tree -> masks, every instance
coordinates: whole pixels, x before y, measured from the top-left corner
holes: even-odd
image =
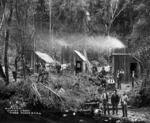
[[[1,5],[0,3],[1,6],[0,6],[3,13],[2,16],[0,27],[1,31],[0,29],[1,33],[1,39],[4,40],[5,44],[4,42],[5,45],[4,50],[5,48],[4,53],[4,60],[5,72],[5,76],[6,74],[5,79],[6,85],[10,84],[9,83],[9,79],[8,66],[9,66],[8,63],[8,47],[10,39],[10,29],[12,20],[13,12],[13,0],[7,1],[2,0],[0,1]]]
[[[1,18],[0,27],[1,41],[3,41],[5,45],[4,56],[5,73],[6,77],[5,80],[7,86],[9,83],[9,74],[8,69],[9,65],[8,60],[8,49],[9,49],[13,50],[11,48],[15,49],[16,47],[17,54],[15,62],[16,70],[17,72],[17,63],[20,59],[20,58],[22,59],[22,63],[24,74],[24,79],[25,77],[25,54],[25,49],[34,49],[30,47],[33,47],[33,39],[35,32],[35,28],[33,27],[34,19],[33,21],[36,4],[36,1],[34,0],[21,0],[23,1],[17,0],[11,0],[9,1],[5,0],[1,0],[0,3],[1,15],[0,20]]]
[[[143,63],[144,69],[148,78],[149,74],[150,75],[150,44],[149,42],[150,38],[150,14],[149,16],[150,8],[150,2],[145,0],[141,0],[143,1],[135,1],[133,2],[134,6],[134,13],[136,13],[136,19],[134,21],[134,27],[131,34],[131,41],[129,43],[130,49],[132,53],[140,59]]]
[[[27,0],[28,1],[24,0],[20,1],[21,0],[16,0],[15,3],[15,8],[14,6],[15,12],[15,16],[14,24],[12,28],[14,31],[12,32],[12,36],[11,36],[13,43],[15,43],[16,50],[16,54],[17,54],[15,59],[15,63],[16,73],[17,73],[18,66],[17,68],[17,63],[21,58],[22,63],[22,67],[24,79],[26,78],[26,72],[25,67],[26,57],[24,56],[31,54],[34,50],[33,46],[34,44],[33,40],[35,33],[36,29],[36,25],[34,28],[34,22],[35,6],[35,2],[32,0],[33,1]],[[28,54],[26,53],[27,51],[28,53]]]

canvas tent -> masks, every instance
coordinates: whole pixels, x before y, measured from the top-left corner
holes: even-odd
[[[47,63],[52,64],[56,63],[48,54],[37,51],[36,50],[35,54]]]

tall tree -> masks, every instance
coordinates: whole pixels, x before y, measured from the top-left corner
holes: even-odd
[[[5,77],[6,85],[10,84],[9,83],[9,75],[8,66],[9,68],[8,59],[8,47],[10,39],[10,29],[12,20],[13,12],[13,0],[7,1],[1,0],[0,2],[1,8],[3,12],[1,19],[1,23],[0,25],[1,31],[0,29],[1,33],[1,39],[4,40],[4,46],[5,44],[4,51],[4,58],[5,74],[6,76]]]
[[[34,28],[34,17],[36,4],[34,0],[25,0],[19,1],[21,0],[15,0],[15,8],[14,6],[15,12],[15,19],[13,27],[14,32],[12,33],[12,37],[13,43],[15,43],[16,48],[16,52],[15,67],[17,72],[17,62],[21,60],[22,62],[23,74],[25,80],[26,77],[26,72],[25,68],[26,56],[32,54],[34,49],[34,45],[33,38],[35,34],[36,29],[36,25]]]
[[[149,43],[150,37],[150,14],[149,16],[150,10],[150,1],[144,0],[139,1],[139,0],[137,1],[133,1],[134,9],[134,13],[136,13],[136,20],[135,18],[133,25],[134,23],[133,29],[131,35],[131,39],[129,43],[130,49],[132,53],[140,59],[143,63],[144,69],[148,78],[149,74],[150,76],[150,41]]]

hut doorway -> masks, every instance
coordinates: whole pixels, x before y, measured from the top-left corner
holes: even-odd
[[[130,76],[132,73],[132,71],[137,72],[137,63],[131,63],[130,66]]]
[[[82,72],[82,61],[76,61],[76,73],[78,73]]]

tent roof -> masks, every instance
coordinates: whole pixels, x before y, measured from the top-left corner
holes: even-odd
[[[47,63],[55,63],[55,62],[48,54],[37,51],[35,53],[42,59]]]
[[[87,61],[86,57],[79,52],[80,51],[74,50],[77,55],[84,61]]]

